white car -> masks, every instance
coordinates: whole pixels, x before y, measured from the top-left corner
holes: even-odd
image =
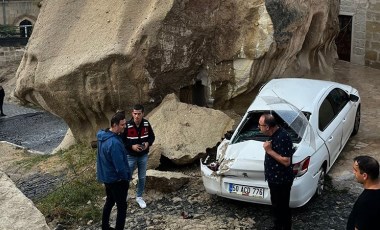
[[[276,116],[278,121],[291,135],[295,151],[292,160],[293,169],[295,176],[290,197],[290,207],[299,207],[305,205],[315,194],[320,196],[324,187],[325,176],[336,160],[351,135],[357,134],[360,122],[360,99],[358,91],[350,86],[334,82],[296,78],[272,79],[261,88],[257,96],[248,109],[242,120],[230,138],[226,137],[218,146],[216,156],[209,155],[206,159],[201,159],[201,171],[204,187],[208,193],[236,200],[271,205],[270,192],[264,176],[264,153],[263,142],[269,139],[261,133],[258,127],[259,116],[265,112],[270,112]],[[296,112],[300,112],[298,119],[306,119],[306,126],[299,132],[294,124],[289,124],[283,114]],[[276,99],[271,101],[270,97]]]

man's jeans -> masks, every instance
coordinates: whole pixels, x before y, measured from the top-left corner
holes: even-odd
[[[138,173],[138,182],[137,186],[136,197],[142,197],[144,191],[146,178],[147,163],[148,159],[148,154],[144,154],[143,156],[139,156],[137,157],[129,155],[127,155],[128,163],[132,174],[136,167],[137,165]]]

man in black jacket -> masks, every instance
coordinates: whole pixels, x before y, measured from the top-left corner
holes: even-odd
[[[127,123],[127,127],[124,133],[124,140],[126,148],[128,151],[128,159],[129,167],[133,172],[137,165],[138,173],[138,181],[136,195],[136,201],[141,208],[145,208],[146,204],[142,197],[144,191],[148,157],[149,147],[154,143],[155,137],[153,130],[148,120],[144,119],[144,106],[138,104],[133,107],[131,120]]]
[[[0,116],[6,116],[3,112],[3,103],[5,95],[5,92],[2,86],[0,84],[0,113],[1,111]]]

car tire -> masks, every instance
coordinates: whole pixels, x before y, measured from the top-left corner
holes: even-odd
[[[361,113],[360,109],[360,105],[359,105],[357,110],[356,113],[355,117],[354,126],[352,131],[351,136],[353,136],[357,134],[359,130],[360,122]]]
[[[324,190],[326,175],[326,171],[324,167],[322,165],[318,172],[319,176],[317,184],[317,187],[315,192],[315,196],[321,196]]]

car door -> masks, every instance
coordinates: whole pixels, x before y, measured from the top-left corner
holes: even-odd
[[[319,136],[323,139],[329,152],[330,165],[331,166],[338,156],[342,148],[343,126],[342,119],[338,116],[339,112],[339,108],[337,108],[337,104],[335,103],[333,97],[336,93],[333,89],[324,99],[321,103],[319,108],[318,127],[318,132]]]
[[[351,102],[350,104],[350,101],[349,94],[344,91],[344,90],[337,88],[330,93],[330,96],[333,101],[336,112],[334,112],[338,115],[336,115],[337,119],[341,120],[342,124],[342,148],[349,138],[350,137],[354,122],[355,116],[355,112]]]

